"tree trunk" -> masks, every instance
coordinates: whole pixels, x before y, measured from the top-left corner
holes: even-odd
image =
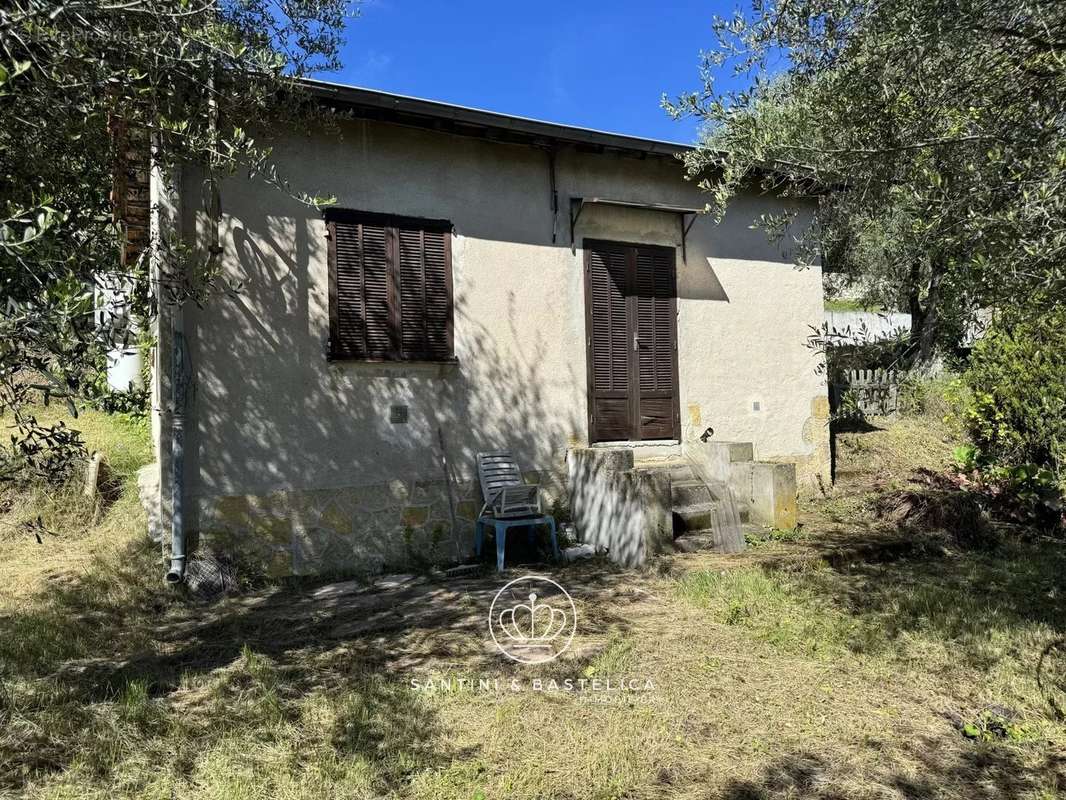
[[[918,364],[922,369],[929,370],[936,355],[940,316],[941,285],[945,270],[944,264],[936,258],[931,261],[930,277],[924,310],[919,335],[919,345]]]
[[[911,317],[910,342],[912,352],[917,352],[921,339],[924,319],[924,314],[920,300],[920,288],[922,261],[916,257],[912,262],[909,270],[907,286],[908,311]]]

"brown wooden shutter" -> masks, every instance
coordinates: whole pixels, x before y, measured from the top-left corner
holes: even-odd
[[[640,439],[667,439],[679,437],[675,386],[676,382],[675,326],[676,298],[673,252],[661,248],[636,248],[635,292],[637,346],[636,351],[637,381],[639,393],[638,412],[638,435]]]
[[[332,339],[332,349],[335,356],[365,357],[366,347],[365,309],[363,299],[363,274],[360,235],[361,225],[343,222],[330,222],[331,249],[334,253],[333,280],[336,302],[330,310],[333,324]]]
[[[338,311],[336,315],[333,347],[335,354],[350,357],[385,359],[394,357],[396,350],[396,338],[390,303],[390,267],[392,260],[389,231],[384,226],[338,221],[332,223],[335,253],[335,276]]]
[[[326,213],[329,237],[331,350],[332,357],[380,360],[449,360],[453,354],[450,224],[441,220],[424,220],[334,209]]]
[[[397,349],[395,326],[393,316],[393,299],[395,292],[391,267],[393,260],[393,248],[389,229],[382,226],[361,224],[362,261],[366,340],[366,358],[385,359],[395,358]]]
[[[585,240],[586,266],[586,327],[588,338],[590,441],[617,441],[680,438],[676,348],[676,284],[673,248]]]
[[[448,359],[452,354],[452,311],[450,255],[450,236],[449,232],[407,228],[400,228],[398,232],[401,311],[402,357],[406,359],[435,360]]]
[[[628,263],[626,250],[605,245],[586,248],[589,318],[590,410],[593,439],[597,441],[626,440],[631,436],[631,416],[629,388],[629,337],[626,308]]]

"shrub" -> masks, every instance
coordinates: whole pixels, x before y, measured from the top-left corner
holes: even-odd
[[[927,376],[917,372],[906,372],[900,383],[898,404],[899,412],[906,416],[931,418],[935,420],[943,420],[951,416],[953,397],[951,389],[954,379],[952,375]]]
[[[1066,354],[1066,306],[1058,305],[1038,313],[1016,308],[999,314],[973,350],[968,368],[962,375],[962,382],[968,391],[968,401],[962,411],[962,421],[977,449],[977,459],[980,463],[1008,468],[1026,465],[1034,465],[1052,470],[1062,482],[1066,465]]]

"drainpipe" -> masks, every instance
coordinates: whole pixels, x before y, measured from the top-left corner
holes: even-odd
[[[172,310],[172,369],[171,376],[173,405],[171,427],[172,512],[171,519],[172,535],[170,567],[164,578],[167,584],[178,584],[184,580],[187,556],[183,506],[184,484],[184,432],[187,389],[186,374],[186,358],[184,336],[183,306],[179,304]]]
[[[187,559],[186,540],[183,507],[184,485],[184,426],[189,374],[184,333],[184,311],[182,303],[177,303],[172,318],[172,397],[173,401],[172,424],[172,525],[171,565],[165,576],[166,583],[173,585],[184,581]],[[222,251],[220,244],[220,231],[221,207],[218,186],[213,174],[213,161],[208,159],[209,176],[205,183],[209,230],[208,257],[212,266]],[[207,84],[207,119],[208,137],[213,146],[218,146],[218,109],[215,94],[214,63]]]

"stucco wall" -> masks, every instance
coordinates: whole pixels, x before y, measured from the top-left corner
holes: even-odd
[[[703,199],[672,161],[563,151],[556,161],[560,204],[554,245],[547,155],[539,150],[368,122],[345,123],[341,134],[284,135],[273,142],[279,168],[295,190],[336,196],[341,207],[452,220],[456,366],[327,362],[328,308],[325,226],[320,213],[259,182],[233,178],[222,185],[223,274],[241,288],[202,311],[189,307],[186,322],[195,382],[188,435],[187,483],[191,504],[201,512],[191,523],[206,532],[219,526],[221,498],[291,495],[407,481],[444,482],[438,431],[459,480],[470,479],[477,450],[512,448],[523,467],[553,478],[563,475],[566,447],[587,442],[585,335],[581,240],[586,237],[677,246],[680,397],[683,437],[696,436],[710,425],[718,439],[753,441],[757,459],[798,461],[802,480],[825,470],[828,449],[824,432],[825,386],[805,336],[823,317],[820,269],[796,270],[789,256],[750,227],[758,215],[782,208],[778,200],[751,195],[738,198],[720,225],[708,216],[697,219],[688,236],[686,263],[681,260],[679,218],[662,212],[587,206],[578,225],[576,252],[570,251],[568,214],[569,196],[593,196],[681,205],[702,205]],[[185,227],[204,228],[198,205],[201,177],[188,169],[182,177]],[[395,403],[409,406],[408,424],[389,424],[389,407]]]

